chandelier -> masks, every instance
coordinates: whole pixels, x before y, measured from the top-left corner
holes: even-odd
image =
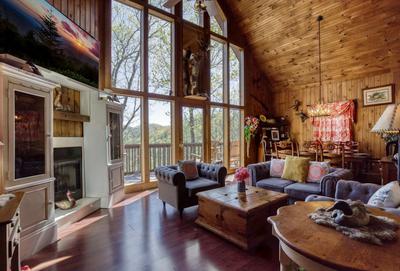
[[[203,0],[196,0],[194,5],[195,9],[201,12],[202,12],[206,11],[207,7],[205,1]]]
[[[322,79],[321,58],[321,27],[320,29],[321,22],[323,19],[323,15],[322,17],[321,15],[317,17],[318,27],[318,54],[319,74],[319,102],[318,104],[309,106],[308,111],[308,116],[311,117],[319,117],[330,116],[331,114],[330,108],[328,108],[326,104],[323,103],[322,96]]]

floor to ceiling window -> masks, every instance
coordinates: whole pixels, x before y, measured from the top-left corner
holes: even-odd
[[[111,0],[111,5],[110,62],[109,88],[118,94],[120,101],[125,107],[123,129],[125,181],[126,185],[140,185],[153,188],[151,181],[155,180],[154,170],[157,166],[173,164],[182,159],[186,159],[225,164],[231,171],[242,165],[243,151],[242,133],[243,125],[243,51],[231,43],[227,34],[227,20],[217,3],[217,12],[214,16],[208,17],[194,7],[194,1],[184,0],[173,8],[165,8],[161,0],[134,1],[118,0]],[[182,61],[183,55],[176,55],[175,47],[180,38],[175,34],[181,25],[192,27],[199,33],[208,33],[210,43],[207,60],[210,68],[204,79],[209,81],[209,100],[203,101],[184,98],[181,89],[175,89],[176,85],[181,87],[178,61]],[[175,13],[180,8],[183,20],[177,20]],[[205,29],[203,25],[208,25],[210,29]],[[194,57],[192,61],[197,61]]]

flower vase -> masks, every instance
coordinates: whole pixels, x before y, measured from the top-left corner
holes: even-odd
[[[238,193],[245,193],[246,191],[246,185],[244,181],[238,181],[237,184]]]

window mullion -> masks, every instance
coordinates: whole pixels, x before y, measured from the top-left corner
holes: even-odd
[[[150,182],[150,168],[149,137],[149,116],[148,111],[149,101],[147,95],[143,96],[143,101],[142,108],[143,106],[142,121],[143,126],[142,141],[142,154],[143,179],[145,183]],[[143,11],[142,24],[142,52],[142,90],[146,93],[148,93],[148,33],[149,29],[148,24],[148,10],[146,6]]]

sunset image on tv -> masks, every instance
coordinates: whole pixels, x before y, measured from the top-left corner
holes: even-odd
[[[87,84],[98,88],[99,42],[56,9],[44,0],[1,0],[0,7],[0,54],[10,54]]]

